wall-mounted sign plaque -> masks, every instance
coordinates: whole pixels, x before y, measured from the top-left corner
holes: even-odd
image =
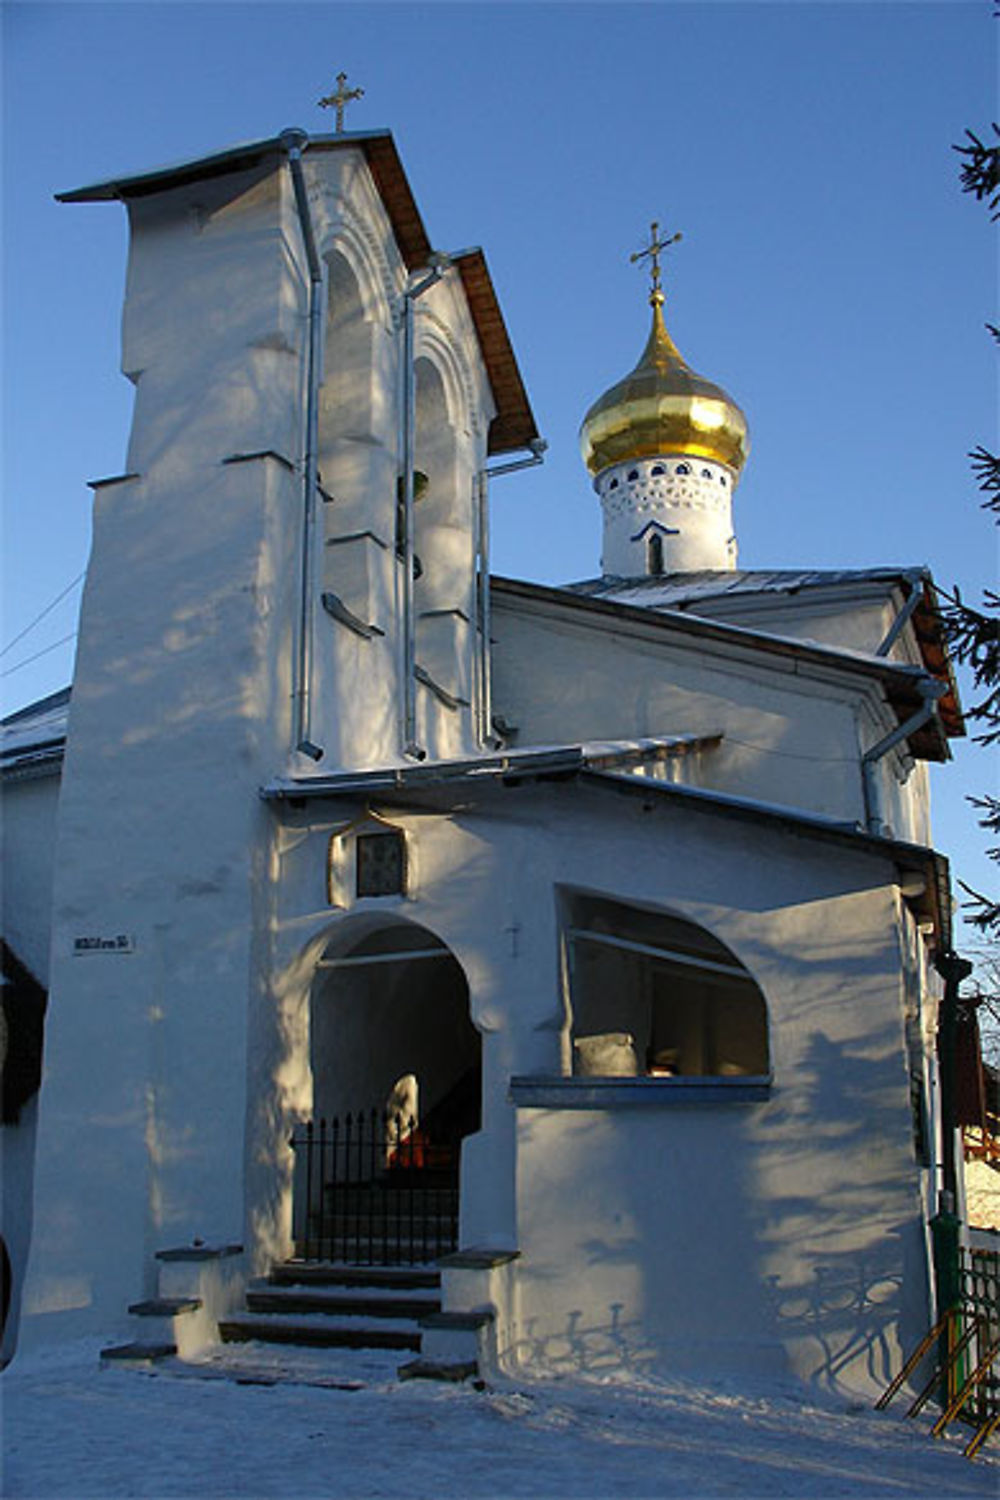
[[[136,951],[135,937],[127,934],[115,934],[113,935],[88,935],[75,937],[72,941],[72,951],[75,956],[98,954],[130,954]]]

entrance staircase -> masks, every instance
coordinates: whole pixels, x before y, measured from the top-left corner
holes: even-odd
[[[219,1336],[226,1343],[256,1341],[330,1348],[379,1348],[420,1353],[422,1319],[441,1312],[441,1273],[429,1266],[346,1266],[290,1261],[273,1268],[268,1277],[251,1284],[246,1293],[244,1310],[219,1322]]]
[[[256,1343],[310,1348],[394,1351],[405,1358],[397,1370],[401,1378],[425,1377],[460,1381],[478,1374],[493,1342],[496,1309],[510,1301],[506,1280],[517,1251],[477,1249],[448,1254],[437,1265],[354,1265],[291,1260],[274,1266],[268,1276],[252,1282],[240,1296],[234,1284],[228,1293],[220,1267],[239,1260],[240,1246],[206,1247],[161,1251],[161,1295],[129,1308],[141,1330],[134,1341],[102,1350],[102,1360],[145,1364],[171,1357],[200,1362],[212,1345]],[[451,1309],[444,1311],[446,1275]]]

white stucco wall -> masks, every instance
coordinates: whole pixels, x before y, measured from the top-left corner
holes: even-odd
[[[646,536],[651,522],[661,536],[663,573],[734,569],[737,564],[737,544],[733,529],[733,489],[739,475],[725,465],[691,455],[675,453],[667,456],[632,459],[611,466],[596,477],[593,484],[601,503],[603,519],[602,573],[627,578],[643,577],[651,572]]]
[[[22,1323],[25,1339],[125,1332],[127,1304],[152,1289],[154,1251],[193,1239],[239,1241],[242,1235],[247,998],[266,864],[261,858],[259,784],[287,754],[298,484],[274,458],[226,464],[232,454],[298,451],[302,295],[283,247],[289,214],[288,189],[255,173],[176,190],[134,203],[122,363],[138,385],[126,480],[96,491],[92,558],[84,592],[57,843],[51,984],[35,1190],[36,1228]],[[76,942],[122,935],[126,951],[77,953]]]
[[[382,806],[380,812],[409,831],[417,874],[408,897],[352,903],[338,915],[320,905],[327,831],[349,808],[284,815],[299,833],[284,833],[273,1006],[260,1014],[259,1057],[271,1056],[271,1075],[299,1079],[280,1119],[257,1119],[257,1156],[278,1157],[290,1122],[311,1109],[308,1061],[309,962],[338,926],[363,911],[407,914],[450,946],[470,982],[470,1012],[483,1040],[483,1129],[463,1147],[461,1243],[520,1249],[514,1270],[517,1336],[507,1363],[596,1369],[650,1363],[659,1368],[781,1370],[844,1389],[873,1390],[928,1312],[921,1191],[912,1138],[896,898],[890,865],[793,835],[572,785],[480,792],[446,815]],[[707,927],[749,968],[768,1000],[774,1082],[767,1101],[691,1108],[664,1106],[594,1110],[512,1107],[510,1078],[565,1072],[567,1013],[560,982],[556,891],[564,885],[655,905]],[[273,1245],[289,1212],[260,1175]]]
[[[495,710],[518,730],[516,744],[555,743],[672,734],[723,735],[721,746],[683,759],[673,773],[682,781],[849,821],[865,821],[859,761],[862,735],[874,738],[896,722],[885,716],[875,693],[835,672],[800,671],[788,658],[768,658],[683,637],[668,639],[618,634],[612,622],[575,622],[540,608],[527,609],[498,593],[493,614]]]
[[[899,592],[886,583],[867,583],[860,579],[849,592],[843,585],[826,591],[818,585],[793,593],[736,593],[698,600],[693,612],[705,617],[798,639],[807,640],[874,655],[889,631],[904,602]],[[909,632],[902,633],[894,644],[890,658],[918,664],[920,659]]]

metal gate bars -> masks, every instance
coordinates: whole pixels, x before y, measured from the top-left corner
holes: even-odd
[[[416,1120],[371,1109],[298,1126],[290,1142],[295,1152],[293,1232],[298,1260],[361,1265],[399,1265],[427,1263],[456,1249],[458,1233],[458,1145],[432,1141]]]

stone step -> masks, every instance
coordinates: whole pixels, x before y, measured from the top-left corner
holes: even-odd
[[[346,1318],[324,1317],[282,1317],[275,1315],[245,1313],[219,1322],[219,1331],[222,1341],[227,1343],[256,1341],[333,1348],[380,1348],[406,1350],[418,1353],[421,1345],[421,1332],[410,1322],[367,1324]]]
[[[344,1289],[339,1294],[327,1288],[305,1290],[292,1287],[275,1287],[268,1289],[250,1289],[245,1296],[246,1308],[253,1313],[278,1313],[286,1315],[316,1313],[331,1316],[339,1315],[380,1319],[405,1318],[421,1318],[441,1311],[441,1299],[430,1291],[419,1295],[401,1295],[389,1289]]]
[[[198,1310],[202,1305],[201,1299],[194,1297],[161,1297],[144,1300],[128,1306],[129,1313],[140,1317],[169,1318]]]
[[[495,1313],[490,1309],[484,1308],[461,1311],[442,1311],[438,1308],[420,1319],[421,1328],[457,1332],[475,1332],[493,1322]]]
[[[400,1366],[397,1372],[400,1380],[422,1379],[458,1383],[477,1376],[479,1372],[477,1360],[461,1361],[443,1361],[418,1358]]]
[[[390,1288],[394,1290],[408,1290],[416,1288],[441,1289],[441,1273],[430,1265],[396,1266],[363,1266],[333,1262],[296,1261],[290,1260],[273,1267],[267,1279],[267,1284],[377,1288]]]
[[[425,1217],[404,1218],[398,1221],[393,1218],[355,1218],[354,1214],[324,1214],[323,1218],[316,1217],[309,1226],[309,1234],[311,1239],[334,1239],[349,1248],[359,1245],[362,1249],[368,1245],[420,1245],[426,1238],[432,1245],[442,1241],[453,1242],[457,1227],[452,1217],[430,1214]]]
[[[441,1208],[458,1206],[459,1194],[457,1189],[445,1186],[429,1188],[384,1188],[374,1185],[369,1187],[326,1187],[323,1192],[323,1200],[327,1203],[335,1202],[345,1205],[366,1207],[371,1204],[382,1205],[389,1209],[405,1211],[409,1203],[425,1203]]]
[[[177,1355],[177,1347],[174,1343],[160,1342],[147,1342],[135,1341],[126,1344],[106,1347],[100,1351],[100,1361],[105,1362],[112,1362],[136,1364],[147,1364]]]
[[[304,1258],[311,1251],[315,1253],[341,1253],[336,1257],[348,1259],[357,1266],[370,1265],[372,1269],[399,1267],[411,1265],[432,1265],[438,1258],[451,1252],[454,1242],[449,1238],[417,1234],[413,1237],[370,1238],[364,1235],[359,1244],[353,1236],[334,1236],[316,1233],[296,1243],[296,1252]]]

